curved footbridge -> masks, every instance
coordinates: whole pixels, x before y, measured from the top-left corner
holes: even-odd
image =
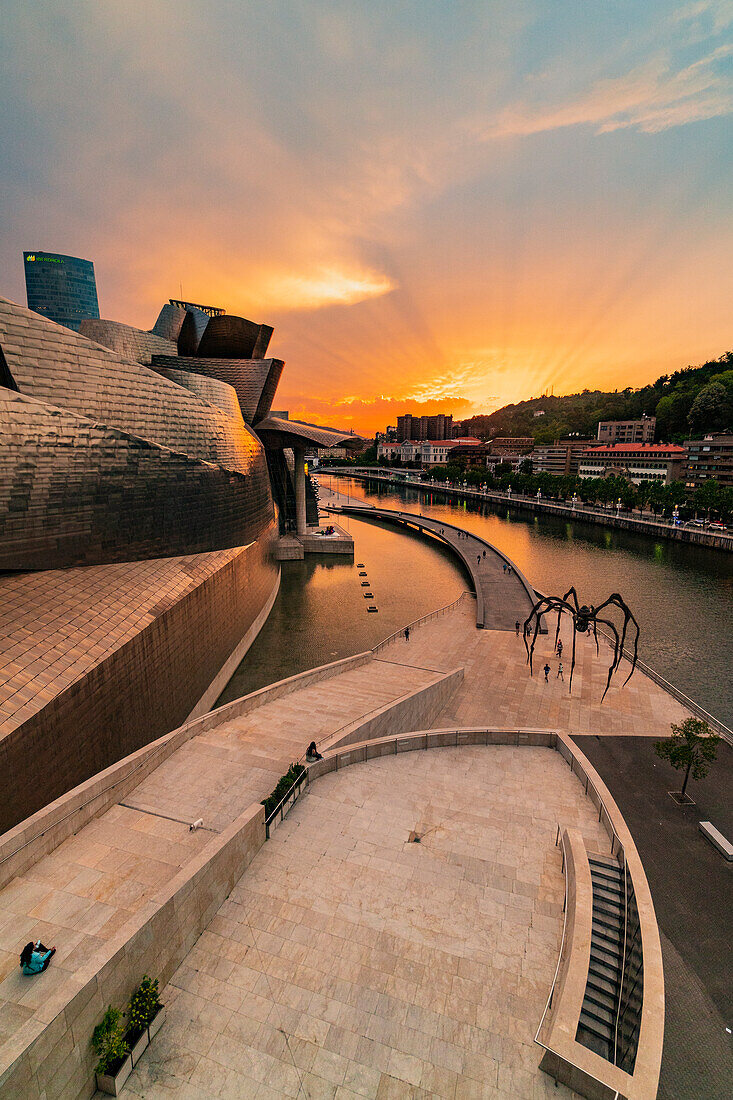
[[[524,623],[536,601],[535,589],[510,558],[487,541],[452,524],[415,513],[340,502],[321,506],[324,510],[354,516],[364,520],[377,519],[434,537],[450,549],[463,563],[471,578],[476,598],[476,624],[479,629],[514,630],[517,621]]]

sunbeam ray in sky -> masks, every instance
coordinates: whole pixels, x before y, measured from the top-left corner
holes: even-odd
[[[408,0],[390,5],[366,0],[175,0],[82,0],[62,6],[49,0],[6,0],[0,49],[2,292],[24,303],[22,249],[40,248],[94,259],[103,315],[148,328],[164,300],[179,293],[276,325],[272,351],[287,361],[278,400],[304,418],[343,419],[364,432],[382,427],[409,404],[466,416],[537,394],[642,385],[665,372],[719,355],[730,347],[732,2],[724,0],[554,4],[549,0]]]

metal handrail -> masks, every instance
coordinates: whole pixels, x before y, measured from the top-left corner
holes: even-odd
[[[622,965],[621,970],[618,993],[618,999],[614,1032],[614,1064],[618,1065],[618,1032],[620,1019],[622,996],[623,992],[627,961],[628,906],[629,893],[628,892],[628,871],[624,854],[624,919]]]
[[[405,629],[411,630],[415,627],[424,623],[444,613],[454,610],[470,593],[465,589],[458,598],[450,603],[409,623],[404,627],[394,632],[385,639],[380,642],[372,649],[372,653],[375,654],[392,642],[404,634]]]
[[[266,838],[269,838],[269,828],[271,823],[279,813],[281,822],[284,817],[284,806],[293,793],[295,789],[301,787],[304,783],[308,786],[309,778],[308,768],[304,768],[304,771],[297,777],[281,800],[273,810],[265,818]],[[294,800],[293,804],[297,799],[299,792]]]
[[[565,836],[560,832],[560,828],[558,824],[558,835],[562,848],[562,866],[564,873],[564,899],[563,912],[564,916],[561,943],[556,968],[547,1002],[535,1036],[535,1041],[545,1049],[550,1050],[547,1046],[539,1040],[539,1035],[548,1012],[551,1007],[555,988],[562,960],[565,943],[567,925],[568,905],[567,855],[565,848]]]

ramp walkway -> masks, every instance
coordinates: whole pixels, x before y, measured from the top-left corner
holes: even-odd
[[[534,588],[512,561],[486,540],[446,522],[409,512],[339,502],[321,505],[323,509],[370,520],[381,520],[437,538],[461,560],[470,574],[476,597],[476,626],[481,629],[502,630],[514,630],[516,621],[524,623],[536,601]]]

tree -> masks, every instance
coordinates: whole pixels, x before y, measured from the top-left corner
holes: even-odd
[[[718,382],[712,382],[701,389],[695,398],[687,418],[692,433],[719,430],[726,427],[730,416],[730,403],[726,386]]]
[[[672,735],[669,739],[656,742],[655,751],[660,758],[668,760],[675,770],[685,769],[685,776],[679,800],[683,800],[690,774],[694,780],[706,777],[711,764],[716,758],[720,738],[704,720],[690,717],[681,725],[671,724]]]

